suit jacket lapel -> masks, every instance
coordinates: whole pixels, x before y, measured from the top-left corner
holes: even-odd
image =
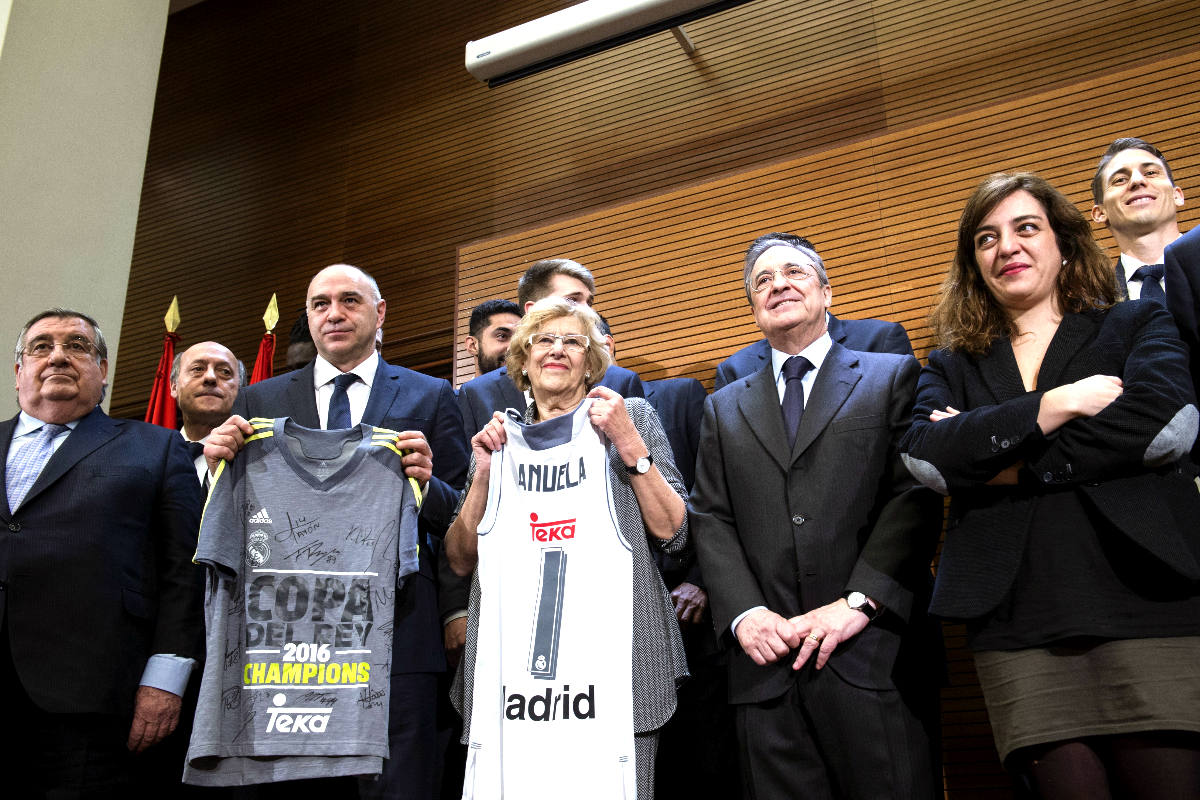
[[[1010,342],[1006,337],[993,342],[989,353],[978,359],[980,372],[993,397],[1000,401],[1010,399],[1026,393]]]
[[[1094,339],[1096,322],[1090,315],[1067,313],[1063,318],[1048,347],[1038,374],[1037,387],[1054,387],[1060,385],[1062,373],[1073,360],[1081,348]]]
[[[818,372],[806,402],[797,437],[790,454],[790,461],[797,459],[827,427],[862,377],[858,356],[835,343],[828,353]]]
[[[286,388],[286,403],[283,407],[292,409],[292,418],[297,424],[309,428],[320,428],[320,418],[316,405],[314,381],[314,360],[299,370],[290,374],[290,380]]]
[[[501,368],[501,378],[497,381],[502,402],[498,410],[504,411],[508,408],[514,408],[523,413],[527,406],[525,395],[517,386],[508,374],[506,366]]]
[[[362,421],[374,425],[382,425],[401,387],[400,375],[393,372],[390,365],[380,357],[366,408],[363,414]]]
[[[767,365],[746,379],[748,389],[739,400],[739,409],[747,425],[766,451],[786,473],[789,467],[789,449],[777,387],[769,361]]]
[[[1124,300],[1129,300],[1127,283],[1124,270],[1122,265],[1120,256],[1118,256],[1115,262],[1114,268],[1119,291],[1119,299]]]
[[[828,318],[827,329],[830,336],[833,341],[844,346],[844,343],[847,335],[844,324],[833,313],[828,313]]]
[[[79,423],[49,460],[22,502],[23,505],[30,503],[39,493],[51,485],[84,458],[120,434],[120,424],[108,417],[98,406],[91,413],[81,419]]]
[[[0,496],[4,500],[0,505],[0,518],[6,522],[11,520],[7,495],[7,486],[6,465],[8,453],[11,446],[12,436],[16,423],[20,414],[0,424]]]

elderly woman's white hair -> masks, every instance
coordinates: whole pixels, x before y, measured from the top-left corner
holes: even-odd
[[[591,343],[585,353],[585,384],[589,388],[599,382],[612,361],[604,340],[599,331],[599,320],[597,314],[587,305],[573,304],[559,297],[546,297],[536,302],[522,319],[513,334],[505,360],[509,376],[522,391],[531,389],[530,381],[524,371],[529,355],[530,346],[529,341],[530,336],[541,331],[549,321],[566,317],[576,317]]]

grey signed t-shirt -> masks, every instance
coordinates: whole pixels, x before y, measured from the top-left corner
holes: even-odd
[[[404,475],[395,432],[365,424],[344,431],[309,430],[282,418],[250,420],[255,429],[235,461],[224,463],[214,479],[202,522],[195,561],[208,567],[206,603],[207,656],[183,781],[200,785],[239,785],[320,777],[378,773],[387,754],[388,702],[394,598],[403,576],[417,570],[417,498],[414,484]]]

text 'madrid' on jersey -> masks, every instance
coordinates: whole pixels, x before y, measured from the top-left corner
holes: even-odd
[[[506,417],[507,444],[493,456],[487,508],[480,525],[478,575],[481,595],[464,800],[569,796],[584,798],[631,798],[636,796],[632,699],[632,553],[619,530],[612,500],[607,444],[588,419],[589,399],[573,412],[533,426]]]
[[[404,472],[396,432],[365,424],[343,431],[308,430],[286,418],[250,420],[254,429],[236,459],[218,466],[202,521],[195,561],[208,569],[205,604],[207,652],[196,719],[184,772],[185,782],[201,785],[239,785],[317,777],[379,773],[386,755],[393,608],[405,576],[417,570],[417,519],[420,489]]]

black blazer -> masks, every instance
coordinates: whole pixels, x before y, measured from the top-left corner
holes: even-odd
[[[656,411],[664,429],[673,452],[675,463],[684,481],[685,487],[690,492],[694,481],[696,456],[698,449],[704,401],[707,395],[702,384],[694,378],[675,378],[643,382],[645,398]]]
[[[492,418],[493,412],[513,408],[522,414],[527,406],[524,394],[508,376],[507,368],[503,366],[497,369],[473,379],[459,387],[458,400],[468,440],[482,429]],[[599,384],[614,390],[623,397],[644,397],[643,385],[635,372],[612,364],[606,371]]]
[[[39,708],[52,713],[131,714],[136,690],[149,656],[162,653],[194,658],[203,657],[203,570],[192,563],[203,500],[192,459],[177,431],[136,421],[110,418],[98,407],[83,418],[50,459],[16,513],[9,512],[4,471],[17,416],[0,424],[0,531],[0,615],[4,615],[13,662],[24,689]]]
[[[741,613],[760,604],[788,618],[834,601],[850,590],[862,591],[887,607],[885,614],[833,654],[827,665],[850,684],[871,689],[895,688],[892,678],[901,641],[923,616],[929,581],[929,566],[940,528],[941,503],[934,493],[918,485],[899,460],[899,442],[908,426],[920,366],[913,356],[854,352],[834,343],[814,382],[794,447],[788,448],[778,393],[769,365],[750,377],[740,379],[706,399],[695,485],[690,499],[691,529],[707,584],[717,637],[731,642],[730,624]],[[762,702],[782,695],[796,678],[789,658],[759,667],[733,642],[730,670],[730,702]]]
[[[1198,417],[1184,348],[1166,311],[1152,301],[1121,302],[1109,310],[1065,315],[1044,357],[1035,391],[1026,393],[1008,340],[998,340],[985,357],[935,350],[922,373],[912,426],[902,445],[907,466],[927,485],[953,497],[931,611],[944,617],[967,619],[985,616],[1005,598],[1018,570],[1027,541],[1032,506],[1040,493],[1068,489],[1081,493],[1084,504],[1107,519],[1115,528],[1185,578],[1200,578],[1200,564],[1182,532],[1191,530],[1200,514],[1200,501],[1193,481],[1171,466],[1187,453],[1196,437]],[[1116,375],[1123,380],[1123,395],[1097,415],[1069,422],[1047,438],[1035,424],[1043,392],[1094,374]],[[985,486],[998,471],[1022,461],[1022,484],[1015,488]],[[964,413],[935,423],[927,419],[931,411],[951,406]]]
[[[469,452],[458,407],[448,382],[380,360],[362,422],[396,430],[420,430],[425,434],[433,455],[433,472],[420,513],[419,522],[422,544],[429,545],[443,537],[466,476]],[[442,633],[438,610],[436,570],[430,545],[420,549],[420,571],[409,579],[397,599],[394,639],[398,644],[393,650],[392,673],[437,672],[445,670]],[[304,427],[320,427],[313,385],[314,362],[299,370],[242,388],[232,410],[245,418],[289,416]],[[465,596],[468,580],[460,579],[464,585],[442,585],[441,591]]]
[[[1171,313],[1178,328],[1180,336],[1190,351],[1189,364],[1194,385],[1200,383],[1200,227],[1196,227],[1165,248],[1164,259],[1165,283],[1168,309]],[[1193,461],[1200,462],[1200,443],[1193,450]]]
[[[698,380],[690,378],[675,378],[643,382],[645,398],[655,410],[661,422],[674,456],[674,461],[688,492],[693,488],[704,400],[707,396],[702,384]],[[668,587],[672,589],[685,580],[702,588],[704,584],[698,564],[689,549],[686,554],[669,554],[652,547],[651,552]]]
[[[894,353],[901,355],[914,355],[907,331],[897,323],[873,319],[857,320],[836,318],[831,312],[829,316],[828,331],[833,341],[850,350],[865,352]],[[718,390],[739,378],[748,377],[770,362],[770,346],[765,338],[736,352],[717,367],[713,391]]]

